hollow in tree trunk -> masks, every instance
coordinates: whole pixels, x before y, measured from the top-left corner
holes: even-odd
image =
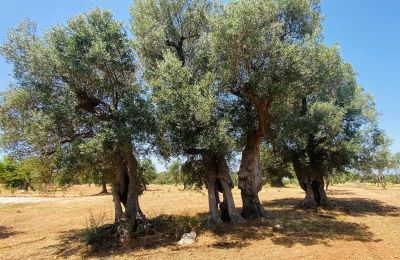
[[[126,223],[129,223],[133,228],[133,232],[146,226],[146,220],[140,208],[138,198],[141,192],[141,190],[138,179],[137,170],[137,161],[131,147],[127,147],[121,148],[119,147],[114,149],[113,157],[113,161],[115,172],[115,178],[113,184],[113,190],[112,190],[115,212],[115,222],[119,224],[118,230],[119,236],[126,236],[128,232],[127,233]]]
[[[302,207],[307,208],[315,208],[319,206],[324,206],[329,205],[329,201],[324,188],[325,188],[324,182],[323,175],[314,168],[310,166],[306,166],[301,163],[297,155],[292,155],[292,160],[294,169],[300,186],[305,192],[305,197],[302,203]]]
[[[212,223],[218,226],[222,224],[222,222],[229,222],[240,223],[245,221],[236,210],[236,209],[231,190],[233,187],[233,182],[229,173],[229,168],[225,159],[223,156],[217,156],[205,156],[203,160],[205,172],[205,183],[208,193],[209,210],[210,214],[209,218]],[[219,195],[220,191],[222,194],[223,200],[221,203]]]

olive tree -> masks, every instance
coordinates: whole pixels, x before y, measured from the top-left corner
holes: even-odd
[[[314,79],[311,83],[316,86],[309,91],[286,100],[284,104],[275,107],[271,114],[272,119],[271,130],[268,139],[277,152],[281,157],[291,161],[300,186],[306,193],[303,206],[309,208],[327,204],[328,200],[324,185],[324,179],[337,172],[343,172],[348,169],[357,167],[362,152],[362,148],[366,141],[365,131],[376,123],[376,113],[373,99],[357,85],[356,78],[351,66],[343,62],[336,47],[328,48],[321,45],[318,63],[320,64],[319,69],[314,71]]]
[[[386,179],[389,174],[392,173],[398,169],[398,165],[399,159],[398,154],[393,154],[390,150],[390,145],[392,141],[389,138],[384,132],[376,127],[371,129],[366,135],[368,139],[364,144],[362,151],[362,156],[360,162],[359,160],[358,169],[364,176],[372,180],[383,188],[386,188]]]
[[[260,154],[262,169],[263,177],[266,183],[268,183],[273,187],[284,187],[283,178],[292,178],[294,175],[294,171],[291,164],[289,159],[280,155],[270,144],[266,145],[265,144],[261,146]]]
[[[260,156],[260,145],[267,134],[270,121],[270,108],[285,99],[294,91],[302,91],[308,87],[305,81],[311,73],[313,62],[309,55],[320,30],[320,18],[318,1],[302,0],[244,0],[230,2],[213,18],[211,34],[211,46],[214,65],[217,70],[217,76],[220,88],[231,95],[230,101],[237,104],[233,116],[236,120],[241,137],[243,150],[239,172],[239,184],[243,204],[242,215],[246,218],[268,216],[261,204],[258,195],[263,183]]]
[[[136,66],[134,53],[122,24],[114,20],[110,12],[95,9],[86,14],[77,16],[68,21],[67,25],[60,25],[53,28],[42,37],[36,36],[34,23],[27,21],[23,22],[9,33],[8,40],[1,46],[1,51],[5,58],[13,64],[15,85],[3,94],[0,106],[1,112],[0,124],[2,132],[2,143],[9,151],[21,154],[40,154],[54,157],[57,152],[71,145],[94,146],[109,158],[113,173],[113,195],[115,210],[115,221],[119,222],[126,219],[134,221],[144,217],[139,206],[138,196],[143,192],[138,177],[137,153],[140,147],[140,143],[147,139],[152,124],[145,89],[136,82]]]
[[[205,184],[208,190],[208,195],[210,219],[213,223],[219,225],[223,220],[235,222],[243,220],[236,210],[231,191],[233,184],[229,172],[228,159],[233,147],[233,139],[230,133],[231,125],[224,109],[223,93],[219,91],[213,67],[210,62],[209,25],[210,16],[219,8],[210,1],[204,0],[140,0],[135,2],[131,10],[132,16],[132,29],[134,33],[135,45],[144,68],[145,79],[152,89],[153,99],[156,105],[160,139],[159,149],[166,157],[173,156],[177,157],[182,156],[187,159],[183,167],[183,171],[192,175],[194,179]],[[219,192],[223,192],[223,202],[220,201]],[[221,211],[218,213],[218,205]]]

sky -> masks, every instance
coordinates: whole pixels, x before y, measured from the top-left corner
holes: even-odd
[[[400,0],[321,0],[321,7],[324,18],[324,39],[327,44],[331,45],[335,43],[339,45],[344,60],[352,64],[358,75],[358,82],[364,89],[375,97],[378,110],[380,114],[380,127],[393,139],[392,152],[400,151],[400,122],[398,115],[400,96],[400,16],[398,12],[400,8]],[[27,17],[38,23],[38,32],[42,33],[55,25],[65,23],[69,18],[96,7],[112,10],[115,18],[125,23],[126,27],[129,31],[129,7],[133,1],[113,0],[21,0],[9,0],[1,2],[0,9],[0,44],[6,40],[8,29],[14,26],[21,20]],[[0,56],[0,91],[6,89],[12,78],[11,66]],[[156,161],[157,170],[165,170],[165,163]]]

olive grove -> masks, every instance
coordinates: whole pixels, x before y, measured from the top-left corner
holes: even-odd
[[[138,198],[150,184],[168,177],[175,183],[183,183],[185,187],[207,188],[210,223],[219,226],[225,222],[242,223],[245,219],[270,217],[258,195],[267,180],[274,186],[283,186],[282,178],[295,176],[305,195],[302,205],[307,208],[329,205],[324,181],[330,176],[352,170],[376,175],[383,186],[385,173],[399,166],[399,158],[390,154],[388,139],[378,127],[378,118],[373,98],[359,86],[352,66],[344,61],[337,46],[327,46],[323,41],[322,16],[318,0],[241,0],[224,3],[208,0],[135,0],[130,9],[132,38],[121,22],[115,20],[110,12],[98,8],[72,18],[64,25],[58,25],[41,35],[37,33],[35,23],[27,19],[9,31],[8,39],[0,46],[0,52],[13,67],[13,81],[0,97],[0,144],[9,156],[0,166],[0,179],[10,187],[30,187],[56,177],[59,185],[74,183],[78,179],[100,183],[106,193],[106,183],[112,184],[115,218],[121,234],[126,233],[127,223],[135,230],[148,226]],[[174,162],[166,174],[159,174],[148,157],[150,153]],[[239,213],[232,195],[234,162],[239,160],[237,185],[241,192],[242,208]]]

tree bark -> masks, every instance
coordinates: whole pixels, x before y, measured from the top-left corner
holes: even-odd
[[[220,155],[217,159],[217,178],[221,187],[221,190],[223,194],[223,201],[220,205],[221,211],[223,217],[222,220],[227,220],[230,222],[240,223],[244,222],[243,217],[237,212],[231,189],[234,187],[232,179],[229,172],[229,168],[225,158]]]
[[[212,179],[207,183],[208,195],[209,208],[210,216],[210,221],[214,224],[218,226],[222,224],[222,221],[219,213],[218,212],[218,203],[219,199],[218,192],[216,189],[215,180],[212,180]]]
[[[113,185],[113,198],[115,210],[115,222],[121,223],[127,221],[134,226],[134,231],[136,231],[140,224],[145,222],[145,217],[142,212],[139,205],[139,200],[138,198],[141,192],[137,172],[138,164],[133,152],[132,146],[121,147],[117,145],[114,149],[113,160],[115,171],[115,179]],[[124,207],[125,211],[123,211],[122,204]],[[137,223],[139,219],[140,223]]]
[[[115,212],[115,223],[120,222],[124,220],[125,218],[122,207],[122,205],[124,201],[124,195],[126,188],[126,186],[124,172],[123,166],[118,163],[118,165],[115,165],[115,179],[113,183],[112,193],[113,197],[114,206]]]
[[[261,163],[260,156],[260,148],[261,136],[255,135],[249,135],[247,139],[246,145],[242,153],[242,157],[240,166],[239,171],[239,181],[238,185],[241,192],[243,206],[241,214],[245,219],[251,218],[268,217],[267,213],[261,204],[258,196],[258,192],[262,189],[262,184],[263,184]]]
[[[329,204],[329,201],[324,188],[325,188],[324,182],[323,175],[316,170],[317,167],[310,166],[306,166],[301,163],[299,158],[297,154],[292,154],[292,161],[294,170],[300,186],[306,193],[305,197],[302,203],[302,207],[307,208],[315,208],[319,206],[325,206]]]
[[[205,173],[205,183],[208,191],[209,209],[210,214],[209,218],[212,223],[218,226],[225,222],[230,222],[239,223],[245,221],[236,210],[231,190],[233,187],[233,183],[229,173],[229,168],[225,159],[223,156],[213,155],[205,155],[203,158]],[[219,196],[220,191],[223,195],[223,200],[221,203]],[[219,206],[220,211],[217,210]]]
[[[107,185],[107,184],[104,180],[101,185],[102,188],[100,194],[108,194]]]
[[[271,102],[264,99],[261,99],[256,96],[249,96],[249,97],[257,112],[257,118],[258,128],[247,133],[246,144],[242,154],[241,162],[239,170],[239,189],[241,189],[242,202],[243,204],[241,215],[245,218],[250,218],[269,217],[266,211],[261,204],[258,195],[262,188],[263,182],[262,170],[260,156],[260,146],[262,139],[266,135],[269,122],[269,110]]]

